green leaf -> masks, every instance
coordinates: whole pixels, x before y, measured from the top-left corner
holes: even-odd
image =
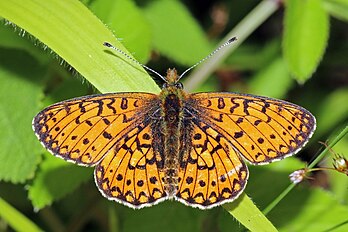
[[[0,180],[10,181],[15,183],[19,182],[23,182],[28,179],[33,177],[36,166],[40,160],[39,154],[42,149],[32,132],[31,123],[33,117],[39,110],[38,103],[42,95],[42,90],[38,83],[37,79],[45,75],[45,70],[31,56],[21,51],[17,51],[9,49],[0,49],[0,82],[1,89],[0,94],[0,176]]]
[[[236,200],[236,201],[222,206],[242,224],[250,231],[277,231],[277,230],[273,225],[266,217],[257,207],[249,197],[244,193]]]
[[[152,27],[153,33],[153,46],[163,54],[180,64],[187,65],[192,65],[210,53],[212,48],[209,44],[202,30],[184,6],[179,1],[165,0],[160,1],[153,1],[145,8],[145,13]]]
[[[26,217],[19,211],[13,207],[1,198],[0,199],[0,218],[5,221],[16,231],[31,232],[35,232],[42,231],[41,229]]]
[[[249,88],[250,88],[248,92],[251,94],[262,95],[277,98],[284,98],[284,97],[288,91],[292,84],[292,80],[289,74],[285,63],[282,58],[279,57],[272,62],[267,66],[262,69],[253,77],[249,83]]]
[[[322,5],[322,0],[290,0],[292,1],[286,1],[285,21],[284,26],[285,28],[283,42],[283,51],[289,70],[295,77],[298,82],[303,83],[309,78],[316,69],[323,55],[327,45],[329,30],[329,17]]]
[[[93,174],[93,169],[84,167],[79,167],[73,164],[67,162],[61,159],[55,157],[50,154],[46,153],[44,161],[40,164],[40,169],[37,173],[36,177],[32,183],[29,188],[29,198],[36,210],[40,209],[63,197],[69,193],[73,191],[82,183],[92,178]]]
[[[274,222],[281,231],[347,231],[348,229],[347,217],[348,213],[348,207],[340,204],[332,194],[322,189],[310,189],[299,186],[286,196],[286,201],[281,202],[277,208],[268,215],[272,218]]]
[[[92,2],[90,9],[105,23],[107,24],[109,29],[111,29],[124,45],[126,47],[131,51],[138,61],[142,62],[146,62],[149,57],[150,53],[151,46],[151,39],[150,26],[146,19],[142,14],[133,1],[125,0],[100,0]]]
[[[53,0],[49,1],[19,0],[9,0],[7,1],[0,1],[0,15],[14,23],[28,32],[37,38],[55,52],[72,66],[101,92],[134,91],[158,92],[159,89],[155,83],[142,68],[122,55],[103,46],[103,42],[107,41],[122,50],[126,51],[120,43],[99,19],[92,14],[83,4],[76,0],[68,1]],[[64,11],[64,17],[61,16]]]
[[[326,10],[333,16],[341,20],[348,21],[348,0],[326,0],[322,2]]]

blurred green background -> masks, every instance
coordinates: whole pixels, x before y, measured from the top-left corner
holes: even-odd
[[[96,93],[137,91],[158,93],[163,82],[157,77],[151,78],[140,66],[119,54],[108,51],[102,44],[107,41],[131,55],[140,62],[165,75],[166,69],[176,67],[181,73],[234,35],[239,40],[183,77],[184,88],[189,92],[212,91],[229,91],[261,95],[287,100],[307,108],[317,117],[317,130],[307,146],[297,156],[262,167],[250,167],[250,177],[246,192],[261,210],[269,204],[290,184],[288,175],[295,170],[304,167],[314,159],[324,147],[317,142],[331,140],[348,124],[348,0],[306,0],[222,1],[164,0],[155,1],[145,0],[63,0],[39,1],[9,0],[0,2],[0,145],[0,231],[178,231],[245,231],[244,227],[222,207],[204,211],[188,207],[176,202],[168,201],[152,207],[139,210],[133,210],[103,198],[94,184],[92,168],[79,167],[54,157],[44,150],[31,129],[31,119],[43,108],[53,103],[74,97]],[[267,216],[279,231],[348,231],[348,183],[346,175],[333,171],[322,171],[316,173],[293,189]],[[347,157],[348,139],[345,135],[332,150]],[[333,153],[328,153],[318,166],[331,167]]]

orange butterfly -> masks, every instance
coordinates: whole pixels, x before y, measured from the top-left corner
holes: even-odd
[[[54,104],[41,111],[33,120],[33,128],[41,143],[54,155],[77,164],[87,166],[95,166],[95,181],[101,193],[107,198],[133,208],[140,208],[156,204],[167,199],[175,199],[187,205],[204,209],[211,208],[236,199],[245,188],[248,177],[248,169],[243,159],[254,165],[270,163],[295,154],[305,145],[315,130],[316,122],[312,114],[305,109],[292,103],[265,97],[233,93],[199,93],[189,94],[185,92],[175,69],[169,69],[160,95],[148,93],[124,93],[104,94],[81,97]]]

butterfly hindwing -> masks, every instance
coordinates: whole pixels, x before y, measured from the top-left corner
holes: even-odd
[[[192,114],[210,123],[219,133],[227,138],[235,149],[246,159],[251,163],[256,164],[264,164],[287,157],[296,153],[304,146],[312,135],[315,129],[315,119],[307,110],[303,108],[288,102],[264,97],[231,93],[199,93],[190,95],[191,101],[196,105],[192,106],[187,106],[192,108]]]
[[[174,198],[188,205],[204,209],[209,208],[228,202],[232,201],[240,195],[245,188],[248,176],[248,171],[247,167],[241,158],[236,152],[229,142],[215,130],[206,123],[196,118],[191,118],[187,129],[191,133],[187,133],[183,141],[186,141],[183,149],[184,153],[180,162],[178,192]]]
[[[152,132],[151,125],[145,125],[142,123],[132,130],[117,143],[114,149],[110,150],[105,156],[103,160],[96,166],[95,173],[95,178],[97,185],[104,196],[108,198],[129,206],[133,208],[141,208],[150,205],[155,204],[168,198],[163,186],[162,179],[164,177],[163,166],[163,158],[154,151],[153,142],[154,137]]]

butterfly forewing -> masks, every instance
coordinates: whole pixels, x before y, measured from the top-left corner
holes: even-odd
[[[220,134],[225,137],[239,153],[250,162],[254,164],[263,164],[278,160],[295,153],[306,144],[308,140],[312,135],[315,129],[315,119],[308,111],[301,107],[284,101],[261,97],[231,93],[199,93],[190,95],[190,99],[186,107],[196,116],[203,119]]]
[[[188,151],[182,156],[181,165],[179,172],[179,177],[178,192],[175,198],[186,204],[204,209],[209,208],[228,202],[233,201],[244,190],[248,176],[248,171],[246,166],[229,142],[215,130],[206,123],[198,118],[192,118],[189,123],[191,137],[184,139],[185,144],[190,147],[183,149]]]
[[[34,130],[42,144],[51,152],[55,155],[62,157],[66,160],[75,162],[82,165],[93,165],[100,161],[107,152],[124,136],[125,136],[135,127],[139,120],[143,120],[147,114],[150,114],[154,108],[158,108],[158,99],[156,95],[143,93],[125,93],[123,94],[113,94],[97,95],[73,99],[55,104],[43,110],[34,118],[33,125]]]

